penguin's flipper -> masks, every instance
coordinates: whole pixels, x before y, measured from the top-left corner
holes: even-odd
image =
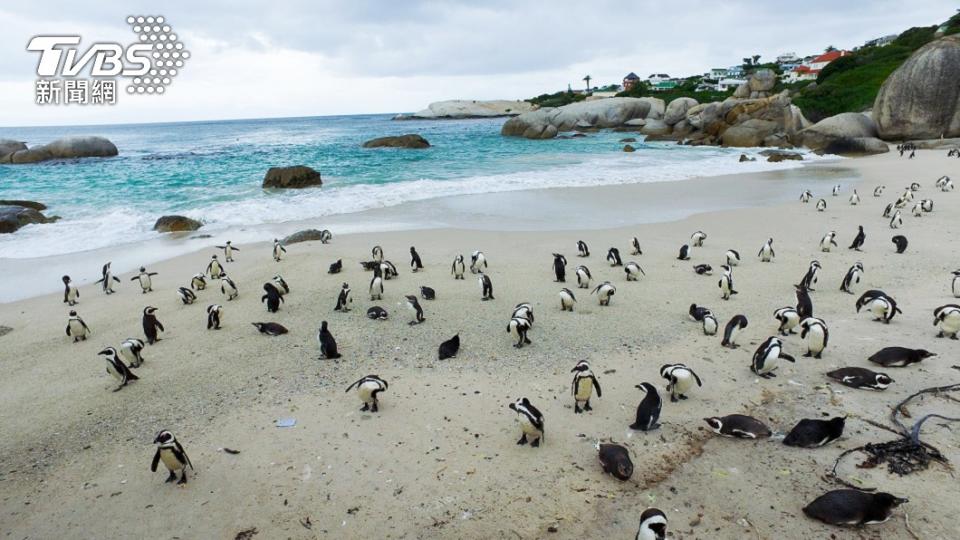
[[[688,368],[688,370],[694,377],[699,387],[702,387],[702,383],[700,378],[699,377],[693,370]]]
[[[165,332],[165,329],[161,322],[157,320],[155,323],[157,328],[161,329],[160,330]]]
[[[190,460],[179,441],[175,441],[174,455],[180,462],[190,466],[191,470],[194,468]]]
[[[69,336],[71,335],[70,331],[70,327],[69,322],[68,325],[66,327],[66,335]],[[934,324],[935,327],[937,325],[937,321],[935,319]]]
[[[160,448],[158,447],[152,460],[150,468],[151,472],[156,472],[160,459]]]
[[[592,375],[591,376],[591,377],[593,384],[596,389],[598,397],[602,397],[602,393],[600,385],[596,377]]]
[[[781,352],[779,358],[795,363],[796,361],[794,357],[786,353]]]

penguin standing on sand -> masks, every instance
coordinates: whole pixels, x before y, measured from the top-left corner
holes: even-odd
[[[575,404],[574,413],[579,414],[585,411],[591,411],[590,399],[595,387],[598,398],[602,396],[601,388],[587,361],[584,360],[577,363],[571,371],[574,375],[571,385],[571,392],[575,399]]]
[[[223,307],[218,304],[212,304],[207,307],[207,330],[219,330],[221,323]]]
[[[73,337],[73,342],[85,341],[90,332],[89,328],[82,318],[78,315],[76,311],[72,310],[69,313],[69,319],[65,330],[68,337]]]
[[[267,282],[262,286],[265,293],[261,298],[261,303],[266,302],[267,306],[267,311],[271,313],[275,313],[279,310],[280,304],[284,302],[283,297],[279,289],[271,282]]]
[[[190,288],[198,291],[206,289],[206,279],[203,273],[198,273],[191,278]]]
[[[393,263],[387,260],[380,263],[379,268],[382,273],[383,280],[389,280],[399,275],[397,270]]]
[[[572,312],[576,301],[575,295],[570,289],[566,288],[562,288],[559,294],[561,307],[561,311],[568,311]]]
[[[690,259],[690,254],[689,256],[690,248],[688,244],[683,244],[680,249],[677,258],[677,260],[685,261]]]
[[[882,217],[886,218],[890,217],[893,211],[895,203],[889,203],[885,208],[882,214]]]
[[[143,364],[144,360],[142,356],[142,352],[145,347],[145,343],[141,340],[136,338],[128,338],[121,343],[119,351],[120,356],[129,363],[130,367],[137,368]]]
[[[819,261],[815,260],[810,263],[807,271],[800,282],[800,286],[809,291],[816,291],[811,287],[818,282],[818,275],[821,268]]]
[[[769,238],[763,245],[758,253],[758,258],[759,256],[762,262],[771,262],[775,255],[774,250],[772,246],[773,242],[773,238]]]
[[[631,261],[624,266],[624,270],[626,275],[626,281],[637,281],[640,275],[646,275],[641,266],[635,262]]]
[[[511,316],[513,318],[521,318],[526,319],[529,323],[530,327],[532,327],[534,322],[534,316],[531,304],[524,302],[516,305]]]
[[[588,268],[584,265],[580,265],[576,267],[575,273],[577,277],[578,287],[586,289],[590,287],[592,276]]]
[[[148,272],[144,267],[140,267],[139,272],[137,276],[132,277],[130,281],[138,281],[142,289],[142,295],[148,292],[152,292],[152,277],[158,274],[155,272]]]
[[[388,389],[388,385],[385,380],[376,375],[369,375],[362,378],[348,386],[345,392],[349,392],[351,389],[356,388],[357,394],[364,405],[359,411],[364,412],[369,411],[373,413],[378,412],[379,401],[378,400],[378,394]]]
[[[838,381],[846,386],[880,391],[884,390],[895,381],[890,377],[884,373],[878,373],[868,369],[859,367],[845,367],[826,373],[827,376]]]
[[[874,316],[876,321],[881,321],[888,325],[897,313],[902,313],[894,299],[882,291],[878,290],[868,290],[856,301],[856,309],[858,313],[865,306]]]
[[[168,483],[176,480],[176,472],[180,471],[181,475],[178,484],[186,484],[187,480],[186,469],[188,465],[193,470],[193,466],[183,448],[171,432],[163,430],[155,437],[154,442],[157,446],[156,452],[151,463],[151,472],[156,472],[159,463],[161,460],[169,471],[169,475],[166,481]]]
[[[813,317],[809,317],[800,322],[801,330],[800,339],[807,339],[808,351],[803,355],[807,357],[821,358],[822,352],[828,344],[829,336],[829,331],[825,322],[821,319]]]
[[[728,266],[724,265],[720,268],[724,269],[718,284],[724,300],[728,300],[732,295],[739,294],[734,288],[733,282],[732,269]]]
[[[704,240],[708,237],[705,233],[701,231],[697,231],[691,235],[691,245],[694,247],[702,247]]]
[[[934,204],[932,199],[924,199],[920,201],[921,207],[924,213],[928,213],[933,212]]]
[[[274,239],[272,250],[272,256],[276,262],[280,262],[282,257],[282,256],[286,254],[286,250],[285,248],[278,239]]]
[[[703,316],[702,322],[702,326],[704,335],[710,336],[715,335],[718,329],[718,321],[712,313],[708,313]]]
[[[733,267],[739,265],[740,261],[740,256],[737,250],[730,249],[726,252],[725,256],[727,265]]]
[[[903,222],[900,210],[896,210],[894,214],[889,223],[890,229],[897,229],[901,226]]]
[[[822,252],[830,252],[832,247],[839,247],[835,239],[836,237],[836,231],[830,231],[822,238],[820,244],[820,248]]]
[[[812,199],[813,195],[811,191],[807,190],[805,190],[801,195],[799,200],[803,203],[807,203]]]
[[[636,535],[635,540],[665,540],[666,536],[667,518],[665,514],[660,510],[656,508],[648,508],[641,514],[639,527]]]
[[[287,294],[291,291],[287,283],[281,275],[278,274],[273,277],[272,282],[278,293],[282,296]]]
[[[369,292],[371,301],[381,299],[384,291],[383,278],[382,280],[380,269],[376,268],[374,271],[374,275],[371,280],[369,287]]]
[[[405,298],[408,309],[412,310],[414,317],[408,324],[411,325],[416,325],[425,321],[423,311],[415,295],[406,295]]]
[[[239,294],[238,288],[236,284],[226,273],[222,272],[220,275],[221,285],[221,293],[227,296],[227,300],[230,301],[234,300]]]
[[[120,283],[120,279],[112,275],[111,270],[111,261],[102,266],[102,278],[96,282],[101,284],[103,292],[108,295],[112,294],[116,291],[113,290],[113,282]]]
[[[646,394],[637,408],[635,422],[629,426],[632,429],[642,431],[651,431],[657,429],[660,425],[658,421],[662,406],[662,401],[656,388],[650,383],[644,382],[635,386]]]
[[[740,346],[736,342],[738,336],[741,331],[748,326],[748,321],[745,315],[739,314],[731,318],[725,327],[724,336],[721,345],[728,348],[735,349]]]
[[[818,212],[823,212],[826,210],[827,204],[825,200],[825,199],[820,198],[816,204],[816,208]]]
[[[507,332],[516,338],[515,348],[521,348],[532,343],[528,337],[528,333],[531,327],[531,322],[528,318],[513,316],[507,326]]]
[[[177,291],[177,295],[178,297],[184,305],[188,305],[193,304],[196,299],[196,295],[191,288],[184,287],[179,287]]]
[[[351,290],[347,283],[343,283],[340,292],[339,291],[337,302],[335,307],[335,311],[348,312],[352,303]]]
[[[339,274],[342,270],[342,259],[339,259],[333,263],[329,265],[328,270],[328,274]]]
[[[493,291],[492,282],[489,276],[486,274],[481,273],[478,277],[478,282],[481,289],[482,297],[481,299],[484,301],[491,300],[495,299],[493,295]]]
[[[460,347],[460,341],[459,334],[456,334],[455,336],[441,343],[438,349],[438,359],[443,360],[456,357]]]
[[[578,240],[577,243],[578,257],[589,257],[590,255],[589,249],[586,243],[582,240]]]
[[[854,189],[852,194],[849,199],[849,204],[854,206],[859,204],[860,200],[860,198],[856,189]]]
[[[775,310],[774,315],[775,319],[779,322],[778,332],[783,336],[795,333],[793,329],[800,324],[801,318],[797,310],[793,307],[788,306]]]
[[[553,261],[553,265],[555,276],[555,282],[565,282],[565,270],[567,263],[566,258],[561,254],[553,253],[554,260]]]
[[[861,251],[862,246],[864,245],[865,239],[865,234],[862,224],[858,228],[858,232],[848,249],[852,249],[857,251]]]
[[[885,186],[881,185],[880,186],[876,186],[873,192],[873,196],[876,197],[880,197],[882,194],[885,188]]]
[[[863,265],[861,262],[857,262],[849,268],[845,276],[844,277],[840,287],[840,291],[850,294],[855,294],[851,289],[852,284],[859,284],[861,277],[864,272]]]
[[[320,240],[322,244],[328,244],[332,239],[332,234],[330,230],[325,229],[320,232]]]
[[[784,360],[795,363],[795,358],[782,351],[783,343],[779,338],[771,336],[762,343],[754,353],[751,366],[751,370],[760,377],[767,378],[776,377],[775,370],[779,368],[780,360]]]
[[[902,254],[906,249],[908,245],[908,241],[906,237],[902,235],[895,235],[891,240],[895,245],[897,254]]]
[[[610,266],[622,266],[622,263],[619,251],[616,247],[610,247],[606,259],[610,264]]]
[[[464,258],[462,254],[458,254],[453,261],[451,268],[451,274],[455,276],[455,280],[464,280],[465,267]]]
[[[216,255],[212,255],[211,260],[208,264],[206,271],[209,276],[213,279],[220,279],[223,272],[223,269]]]
[[[139,379],[119,357],[115,348],[111,347],[106,348],[97,354],[104,356],[107,362],[106,372],[121,382],[119,386],[113,390],[115,392],[120,390],[131,381]]]
[[[912,210],[912,215],[915,217],[922,217],[923,211],[923,203],[922,201],[918,201],[914,206]]]
[[[156,317],[157,308],[150,306],[143,309],[142,326],[148,343],[151,345],[160,340],[158,336],[158,330],[162,332],[165,331],[164,327]]]
[[[486,257],[482,251],[476,250],[471,255],[471,262],[470,269],[471,273],[476,274],[486,269],[488,265]]]
[[[341,357],[341,355],[338,351],[337,344],[333,336],[328,329],[328,325],[327,321],[322,321],[320,328],[319,327],[317,338],[319,346],[321,359],[337,359]]]
[[[839,196],[841,187],[838,183],[838,185],[835,185],[832,189],[832,196],[837,197],[835,196]]]
[[[842,436],[845,425],[845,417],[835,417],[829,420],[811,419],[801,419],[786,436],[783,441],[783,445],[805,448],[814,448],[824,446]]]
[[[960,305],[954,304],[948,304],[939,307],[934,310],[934,326],[939,326],[939,332],[937,337],[941,338],[950,336],[950,339],[957,340],[960,332]]]
[[[960,269],[959,269],[952,272],[953,278],[952,277],[951,287],[952,293],[955,298],[960,298]]]
[[[631,246],[631,255],[643,255],[642,251],[638,237],[633,237],[630,242]]]
[[[616,287],[608,281],[605,281],[597,286],[590,294],[598,294],[599,304],[602,306],[609,306],[611,298],[616,294]]]
[[[694,381],[698,387],[702,387],[702,381],[692,369],[683,364],[667,364],[660,367],[660,373],[661,377],[667,380],[668,384],[666,389],[671,395],[671,401],[686,400],[688,391],[693,388]]]
[[[514,402],[509,404],[509,408],[516,412],[518,421],[521,427],[522,435],[516,445],[525,445],[529,443],[531,447],[539,447],[544,437],[544,418],[541,412],[537,408],[532,405],[528,399],[524,397]]]
[[[418,272],[424,268],[422,261],[414,246],[410,246],[411,264],[411,268],[412,272]]]
[[[233,255],[233,251],[240,251],[239,248],[234,247],[229,239],[224,245],[219,245],[215,247],[223,250],[225,259],[224,258],[225,262],[234,262]]]
[[[807,289],[802,285],[795,285],[795,294],[797,301],[796,311],[801,320],[813,316],[813,304]]]
[[[862,525],[883,523],[890,519],[894,509],[910,500],[902,498],[884,492],[867,492],[855,489],[838,489],[823,494],[803,508],[804,514],[811,518],[833,525],[861,527]]]

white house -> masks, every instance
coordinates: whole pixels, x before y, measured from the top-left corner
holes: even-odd
[[[748,81],[741,79],[729,78],[725,78],[718,81],[715,86],[716,91],[724,92],[730,89],[735,89]]]
[[[783,53],[777,56],[776,61],[777,64],[788,64],[799,63],[802,59],[797,56],[795,52],[786,52],[788,53]]]
[[[829,64],[837,59],[852,54],[848,51],[842,50],[836,50],[822,54],[804,62],[799,66],[795,68],[785,75],[784,82],[791,83],[807,80],[816,80],[820,72]]]
[[[648,77],[647,81],[651,86],[663,82],[668,81],[672,78],[667,74],[652,74]]]

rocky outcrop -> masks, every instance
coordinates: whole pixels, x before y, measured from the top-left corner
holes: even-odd
[[[16,205],[4,205],[0,207],[0,234],[12,233],[24,226],[31,224],[43,224],[57,222],[60,218],[57,216],[47,217],[38,210],[34,208]]]
[[[629,144],[626,144],[623,148],[623,152],[631,153],[636,151],[635,147]]]
[[[657,119],[648,119],[645,124],[640,130],[641,133],[647,135],[665,135],[671,133],[671,128],[664,121]]]
[[[668,125],[672,126],[681,121],[686,119],[688,110],[693,107],[699,104],[696,99],[685,97],[679,97],[670,102],[666,109],[662,120]]]
[[[306,230],[302,230],[292,234],[282,239],[281,243],[285,245],[293,244],[310,241],[323,241],[323,235],[322,231],[315,229],[308,229]]]
[[[384,147],[399,148],[418,149],[429,148],[431,144],[424,138],[417,134],[403,134],[405,135],[380,137],[364,142],[362,146],[365,148],[375,148]]]
[[[159,218],[155,223],[153,230],[161,233],[194,231],[202,227],[202,222],[182,215],[167,215]]]
[[[398,120],[435,119],[472,119],[514,116],[535,110],[536,106],[526,101],[492,100],[485,101],[473,100],[448,100],[431,103],[428,108],[408,115],[398,115],[393,119]]]
[[[799,161],[803,160],[803,156],[796,152],[791,152],[779,150],[766,150],[760,152],[761,155],[767,157],[767,161],[775,163],[790,160],[795,161]]]
[[[310,167],[299,165],[298,166],[280,167],[271,167],[267,172],[262,183],[262,188],[298,189],[323,185],[320,173]]]
[[[58,159],[70,159],[92,157],[112,157],[118,155],[118,148],[106,138],[93,136],[60,138],[50,143],[29,148],[23,142],[7,140],[0,140],[0,162],[20,164],[33,163]]]
[[[0,206],[19,206],[36,210],[41,211],[46,210],[47,206],[44,204],[39,202],[26,200],[0,200]]]
[[[533,139],[546,139],[556,137],[559,132],[573,131],[579,123],[595,128],[613,128],[623,126],[632,120],[658,118],[663,114],[663,101],[656,98],[632,98],[622,97],[575,103],[555,108],[545,108],[522,114],[506,121],[501,130],[501,135],[522,137]]]
[[[777,78],[776,74],[770,69],[760,69],[751,74],[745,83],[741,84],[733,93],[733,98],[744,99],[755,99],[768,97],[776,84]]]
[[[925,139],[960,136],[960,87],[957,83],[960,79],[960,35],[950,35],[929,43],[919,49],[887,78],[881,87],[874,103],[873,114],[880,138],[888,140]]]
[[[842,113],[835,116],[827,118],[801,131],[798,136],[800,143],[805,146],[818,152],[836,154],[886,153],[889,149],[886,144],[877,138],[877,128],[871,117],[861,113]]]

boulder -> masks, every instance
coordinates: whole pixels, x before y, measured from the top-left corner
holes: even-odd
[[[285,245],[311,241],[322,241],[322,231],[315,229],[308,229],[299,231],[288,236],[281,240],[281,243]]]
[[[19,206],[36,210],[41,211],[48,209],[45,204],[33,201],[25,200],[0,200],[0,206]]]
[[[695,99],[687,97],[679,97],[669,103],[664,114],[663,121],[668,125],[672,126],[685,119],[690,108],[699,104]]]
[[[741,84],[737,87],[732,95],[733,98],[742,99],[746,99],[751,97],[751,91],[748,82]]]
[[[739,162],[755,162],[757,158],[753,157],[749,157],[745,154],[741,154],[739,158]]]
[[[201,222],[185,216],[179,215],[166,215],[159,218],[155,223],[153,230],[161,233],[174,232],[194,231],[203,226]]]
[[[803,156],[799,153],[780,150],[765,150],[760,152],[761,155],[767,157],[767,161],[775,163],[790,160],[794,160],[798,161],[803,160]]]
[[[877,127],[871,118],[861,113],[842,113],[823,120],[803,130],[797,136],[803,145],[816,151],[824,152],[828,146],[836,149],[845,147],[858,148],[872,148],[880,151],[881,146],[873,142],[854,142],[853,139],[875,139],[877,135]],[[857,151],[851,153],[865,153]],[[883,149],[883,153],[889,149]]]
[[[364,142],[362,146],[365,148],[373,148],[386,147],[397,148],[420,149],[429,148],[431,144],[424,138],[417,134],[403,134],[405,135],[380,137]]]
[[[930,42],[919,49],[889,76],[882,85],[874,103],[873,114],[880,138],[890,140],[918,139],[960,136],[960,87],[957,83],[960,79],[960,35],[955,34]]]
[[[776,123],[768,120],[750,119],[738,125],[731,126],[723,132],[721,139],[722,145],[726,147],[755,147],[762,146],[765,138],[772,134],[776,131],[777,127]]]
[[[13,205],[7,206],[0,206],[0,234],[13,233],[25,225],[53,223],[60,219],[58,216],[47,217],[37,210],[33,208]]]
[[[624,126],[633,127],[641,127],[646,124],[647,119],[641,118],[635,118],[624,122]]]
[[[19,164],[32,163],[56,159],[70,159],[90,157],[112,157],[118,155],[117,147],[106,138],[93,136],[80,136],[59,139],[47,144],[27,148],[21,143],[22,147],[3,157],[4,150],[0,148],[0,161]],[[12,148],[9,141],[3,141],[5,150]]]
[[[623,151],[628,153],[635,152],[635,147],[634,147],[631,145],[628,144],[623,147]]]
[[[647,113],[646,118],[651,119],[662,119],[665,113],[666,108],[666,104],[663,99],[652,97],[644,97],[639,99],[646,101],[650,104],[650,111]]]
[[[555,108],[544,108],[517,116],[506,121],[501,130],[501,135],[523,137],[531,139],[543,139],[555,137],[558,132],[572,131],[580,123],[585,123],[594,128],[612,128],[625,125],[629,121],[640,118],[650,118],[651,111],[656,112],[663,101],[655,98],[634,98],[622,97],[591,101],[583,101]]]
[[[833,139],[823,147],[819,149],[820,153],[828,154],[849,155],[879,154],[889,152],[889,147],[885,142],[878,138],[872,137],[856,137],[852,138],[843,138]]]
[[[262,183],[262,188],[281,188],[298,189],[322,185],[322,181],[320,173],[310,167],[299,165],[298,166],[280,167],[271,167],[267,172]]]
[[[759,69],[750,75],[747,82],[751,92],[771,92],[775,85],[777,80],[776,74],[769,69]]]
[[[24,142],[5,139],[0,139],[0,162],[10,162],[10,154],[20,151],[27,150],[27,146]]]
[[[433,119],[466,119],[489,118],[514,116],[537,109],[534,105],[526,101],[494,100],[483,101],[477,100],[448,100],[429,104],[428,108],[409,115],[398,115],[393,119],[398,120]]]
[[[661,120],[653,119],[647,119],[646,124],[641,128],[640,133],[647,135],[661,135],[670,134],[671,128],[666,123]]]

